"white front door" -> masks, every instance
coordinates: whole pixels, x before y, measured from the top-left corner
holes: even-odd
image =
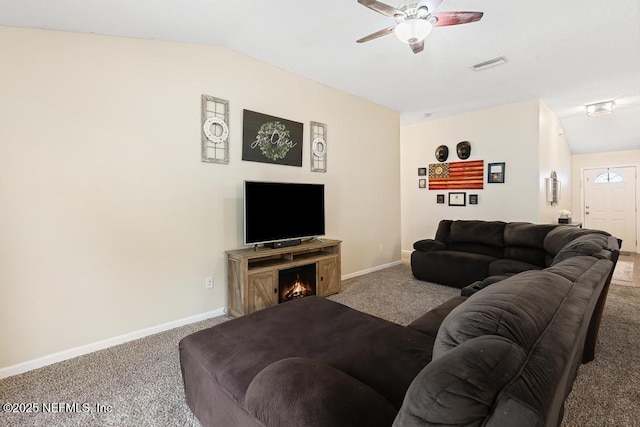
[[[621,251],[636,252],[636,168],[632,167],[611,167],[605,168],[584,169],[583,173],[584,193],[584,228],[604,230],[623,241]]]

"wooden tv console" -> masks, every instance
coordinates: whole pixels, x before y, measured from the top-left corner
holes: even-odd
[[[240,249],[227,251],[228,269],[228,290],[227,305],[228,313],[233,316],[241,316],[278,304],[278,271],[311,264],[316,264],[316,291],[319,296],[326,296],[340,292],[341,282],[341,241],[337,240],[324,239],[320,240],[315,239],[306,241],[299,245],[274,249],[264,247]]]

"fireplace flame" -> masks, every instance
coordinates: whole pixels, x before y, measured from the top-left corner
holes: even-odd
[[[305,284],[300,281],[299,275],[297,275],[296,281],[287,291],[284,296],[284,300],[287,301],[291,299],[304,297],[312,294],[312,290],[309,286]]]

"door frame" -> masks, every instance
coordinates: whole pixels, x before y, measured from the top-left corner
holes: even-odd
[[[640,242],[640,230],[638,226],[640,222],[640,218],[638,209],[638,205],[640,198],[640,189],[638,177],[639,173],[640,165],[636,164],[609,164],[605,166],[592,165],[588,166],[584,166],[580,168],[580,217],[583,224],[585,223],[585,194],[584,175],[586,170],[596,169],[619,168],[633,167],[635,171],[635,181],[636,193],[635,201],[636,243],[635,245],[636,249],[636,253],[640,253],[640,245],[637,244]]]

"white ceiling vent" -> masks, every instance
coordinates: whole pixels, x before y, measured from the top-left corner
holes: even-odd
[[[473,65],[472,64],[472,69],[475,71],[480,71],[497,66],[505,64],[508,62],[504,56],[503,56],[492,59]]]

